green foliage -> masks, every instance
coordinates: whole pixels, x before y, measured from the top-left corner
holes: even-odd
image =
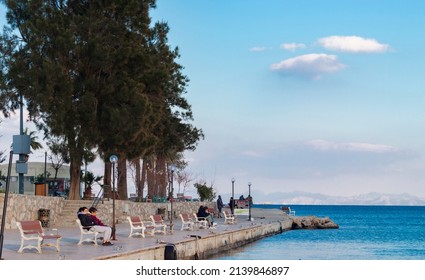
[[[43,173],[41,173],[37,175],[34,178],[34,183],[41,183],[39,184],[45,183],[45,174]],[[50,172],[46,171],[46,179],[50,177],[51,176]]]
[[[40,142],[38,142],[38,136],[35,134],[38,132],[34,131],[30,131],[29,132],[28,127],[26,127],[23,132],[24,135],[29,135],[30,137],[30,146],[32,150],[36,150],[44,148]]]
[[[99,183],[103,178],[103,176],[95,176],[92,172],[88,171],[84,173],[86,174],[81,174],[81,181],[85,184],[87,188],[91,188],[92,187],[94,183]]]
[[[104,159],[113,153],[122,158],[132,159],[148,155],[156,155],[168,158],[187,149],[193,150],[199,140],[203,138],[202,131],[188,123],[193,119],[190,105],[183,96],[189,79],[182,73],[183,67],[176,62],[179,57],[178,49],[169,47],[167,36],[169,29],[167,22],[152,23],[149,13],[155,6],[155,0],[124,1],[120,0],[102,1],[42,1],[14,0],[2,2],[6,5],[8,26],[0,36],[0,71],[0,108],[5,113],[18,108],[20,95],[25,98],[30,118],[44,134],[47,139],[60,137],[67,146],[67,150],[58,152],[71,164],[71,184],[70,199],[76,199],[79,194],[80,167],[83,162],[91,162],[90,151],[97,150]]]
[[[209,187],[205,184],[207,183],[195,183],[194,186],[196,188],[201,201],[209,201],[209,202],[214,200],[216,196],[216,194],[213,188],[214,187]]]

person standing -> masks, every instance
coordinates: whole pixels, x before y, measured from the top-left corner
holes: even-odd
[[[234,206],[234,200],[232,196],[230,199],[229,205],[231,212],[232,216],[234,213],[234,208],[235,204]]]
[[[222,200],[221,195],[219,195],[217,201],[218,217],[221,218],[221,215],[222,209],[224,205]]]

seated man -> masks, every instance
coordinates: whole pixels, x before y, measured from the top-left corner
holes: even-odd
[[[81,224],[85,229],[92,230],[99,232],[103,232],[104,236],[103,237],[103,244],[101,244],[105,246],[109,246],[113,245],[110,241],[112,231],[110,227],[106,226],[98,225],[98,223],[93,219],[91,214],[89,212],[87,207],[80,207],[78,211],[78,218],[80,219],[81,223]]]
[[[197,215],[198,219],[205,219],[208,223],[209,227],[213,227],[213,222],[214,222],[212,217],[213,216],[208,213],[208,207],[206,206],[200,206]]]
[[[112,235],[114,234],[114,230],[113,228],[109,226],[104,224],[97,216],[97,209],[94,207],[90,207],[89,212],[91,216],[91,217],[95,222],[97,225],[102,226],[106,226],[110,227],[112,231],[112,232],[111,236]]]

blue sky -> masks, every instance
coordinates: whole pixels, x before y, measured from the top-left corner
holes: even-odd
[[[159,0],[153,13],[154,19],[167,21],[170,27],[169,44],[179,47],[181,55],[180,63],[185,67],[185,73],[190,79],[187,98],[192,105],[196,125],[204,130],[206,137],[195,152],[187,154],[192,172],[208,182],[213,182],[219,193],[230,193],[232,176],[236,181],[236,193],[247,192],[247,183],[252,181],[252,190],[267,192],[307,191],[335,195],[351,195],[375,191],[387,193],[409,193],[425,197],[424,125],[425,115],[424,77],[425,66],[423,29],[425,2],[417,1],[235,1]]]
[[[231,191],[231,178],[236,178],[235,191],[237,196],[248,193],[248,182],[252,182],[252,191],[264,193],[302,191],[345,196],[371,192],[404,193],[425,197],[425,125],[425,55],[423,51],[425,40],[423,36],[425,1],[285,1],[223,0],[211,1],[189,0],[158,0],[156,9],[152,11],[152,19],[167,21],[170,27],[169,40],[170,45],[179,47],[184,73],[190,80],[186,97],[192,106],[196,126],[204,131],[206,139],[199,143],[197,150],[186,154],[192,174],[213,184],[219,194],[228,195]],[[12,127],[9,121],[0,125],[2,133]],[[102,171],[103,167],[95,164],[88,168]]]

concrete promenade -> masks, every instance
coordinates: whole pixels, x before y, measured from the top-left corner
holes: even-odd
[[[239,216],[237,224],[229,225],[224,224],[224,218],[214,218],[218,225],[213,229],[196,229],[192,231],[181,231],[181,219],[174,219],[174,232],[165,235],[159,234],[152,236],[129,238],[130,228],[129,223],[121,223],[116,225],[116,239],[113,246],[102,246],[99,240],[99,247],[87,242],[81,245],[77,245],[80,238],[80,231],[76,224],[66,227],[58,228],[58,232],[62,237],[59,253],[52,247],[42,247],[42,254],[38,254],[35,250],[26,250],[22,253],[16,253],[20,246],[20,235],[18,230],[10,229],[5,231],[2,256],[3,260],[58,260],[63,259],[67,260],[144,259],[159,260],[164,259],[164,251],[167,245],[174,244],[177,254],[177,259],[204,259],[211,256],[215,253],[236,248],[265,237],[280,233],[291,228],[292,220],[279,209],[260,209],[252,208],[253,221],[248,221],[248,216]],[[164,222],[169,225],[169,220]]]

